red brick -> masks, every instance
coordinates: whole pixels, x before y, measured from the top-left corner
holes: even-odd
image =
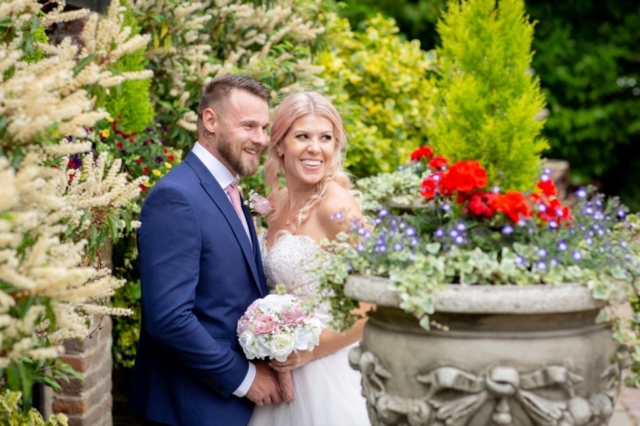
[[[88,365],[86,361],[86,357],[79,355],[64,355],[60,357],[61,361],[66,363],[70,365],[75,370],[79,372],[85,372]]]
[[[81,397],[64,397],[62,398],[55,398],[52,405],[52,409],[54,413],[75,414],[81,414],[85,412],[86,406],[86,401]]]

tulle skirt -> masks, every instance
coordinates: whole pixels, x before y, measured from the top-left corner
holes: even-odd
[[[295,392],[295,398],[293,402],[256,407],[250,422],[248,426],[349,426],[370,425],[366,407],[366,401],[361,392],[361,374],[350,367],[348,361],[348,352],[355,344],[344,348],[332,354],[312,362],[292,372],[293,381]]]

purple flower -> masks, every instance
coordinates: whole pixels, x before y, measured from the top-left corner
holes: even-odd
[[[356,248],[359,253],[360,253],[364,252],[365,248],[364,244],[360,243],[359,243]]]
[[[549,228],[553,229],[557,229],[558,227],[558,223],[556,221],[552,220],[550,222],[549,220],[548,226],[549,224]]]
[[[385,208],[381,208],[378,212],[378,216],[379,218],[383,218],[389,214],[389,213]]]
[[[437,182],[440,180],[440,175],[438,174],[434,175],[430,178],[434,181]]]
[[[505,225],[502,229],[501,233],[504,235],[509,235],[513,233],[514,232],[514,228],[513,227],[509,225]]]
[[[515,263],[522,266],[526,265],[526,261],[524,257],[520,255],[519,254],[516,258]]]
[[[585,241],[587,245],[592,245],[593,242],[591,238],[587,238]]]
[[[583,257],[581,251],[579,250],[575,250],[572,252],[572,256],[575,261],[580,261],[582,258]]]
[[[155,158],[155,162],[158,164],[160,164],[164,162],[164,158],[162,156],[158,156]]]
[[[522,227],[526,226],[526,221],[524,219],[520,219],[516,224],[518,225],[516,226]]]
[[[153,129],[152,127],[146,127],[145,130],[146,132],[150,132],[154,130]]]
[[[537,251],[538,256],[541,258],[545,258],[547,255],[547,251],[543,248],[539,248]]]
[[[583,187],[580,187],[575,193],[575,194],[578,198],[583,199],[587,197],[587,193]]]
[[[445,232],[442,228],[438,228],[434,233],[434,236],[437,238],[441,238],[445,236]]]
[[[548,181],[550,178],[548,174],[545,173],[540,176],[540,180],[544,182]]]
[[[536,268],[539,270],[543,271],[547,269],[547,265],[542,261],[540,261],[536,263]]]
[[[169,130],[167,126],[163,124],[161,127],[163,131],[168,133]]]
[[[496,185],[492,187],[491,190],[492,193],[496,194],[500,193],[500,187]]]
[[[545,212],[546,210],[546,206],[542,203],[541,202],[538,206],[538,210],[541,212]]]
[[[447,203],[446,203],[442,205],[441,209],[446,212],[449,212],[451,209],[451,205]]]
[[[617,210],[617,216],[622,219],[624,219],[626,216],[626,212],[622,208]]]
[[[459,245],[464,243],[464,238],[462,236],[458,236],[454,239],[454,243]]]
[[[456,229],[462,232],[466,230],[466,227],[463,221],[461,221],[456,225]]]
[[[393,250],[395,251],[399,251],[403,249],[404,247],[402,243],[398,242],[396,242],[393,246]]]
[[[562,251],[566,251],[568,247],[568,246],[565,240],[562,240],[558,242],[557,246],[558,250]]]
[[[554,267],[552,266],[556,266],[560,263],[556,260],[558,259],[552,258],[549,262],[549,266]]]
[[[411,237],[415,235],[416,235],[416,233],[415,229],[409,226],[409,227],[406,228],[404,232],[405,235]]]
[[[342,220],[344,217],[343,213],[341,212],[336,212],[330,216],[330,220]]]
[[[449,232],[449,236],[452,238],[455,238],[459,236],[458,230],[457,232],[455,229],[453,229]]]
[[[419,239],[415,237],[412,237],[410,240],[409,245],[412,247],[414,247],[418,245],[419,243]]]

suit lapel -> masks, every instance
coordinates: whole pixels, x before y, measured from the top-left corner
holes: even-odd
[[[256,259],[253,249],[243,225],[224,191],[215,179],[193,152],[190,152],[184,161],[189,164],[200,178],[202,187],[223,214],[235,236],[242,250],[244,256],[250,268],[254,280],[262,295],[264,295],[263,285],[257,269]],[[253,229],[252,224],[248,221],[249,229]],[[247,216],[246,208],[242,207],[245,212],[245,219]]]

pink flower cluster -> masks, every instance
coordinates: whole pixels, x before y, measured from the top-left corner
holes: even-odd
[[[319,342],[320,333],[324,327],[323,323],[310,312],[303,308],[296,297],[289,295],[273,294],[253,302],[238,322],[237,332],[239,337],[240,344],[248,359],[261,358],[273,358],[283,362],[293,351],[304,350],[312,350]]]

